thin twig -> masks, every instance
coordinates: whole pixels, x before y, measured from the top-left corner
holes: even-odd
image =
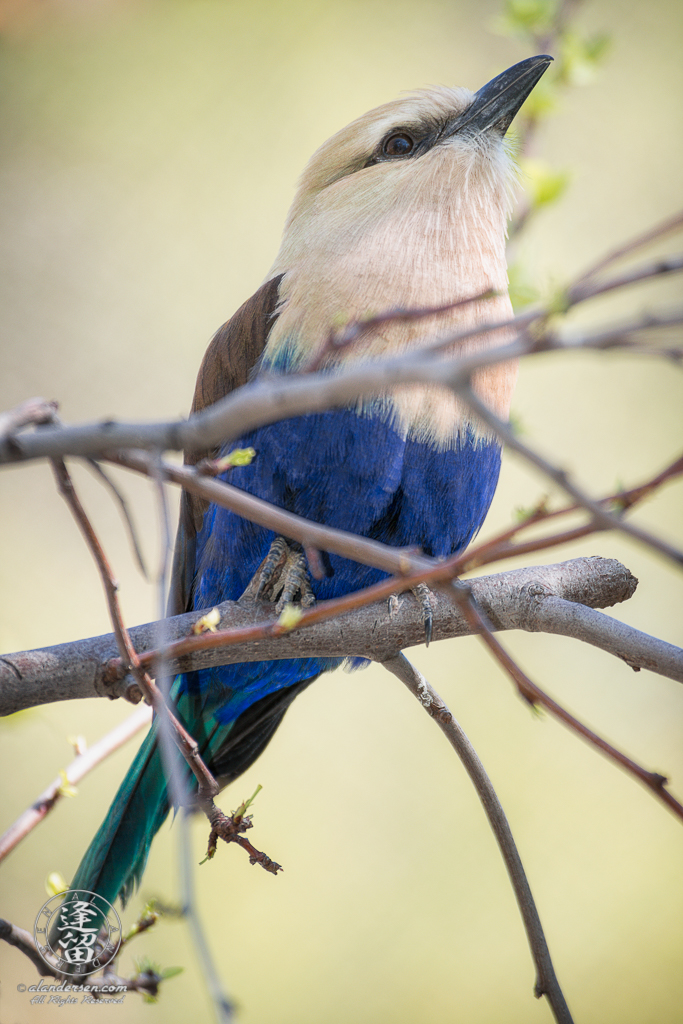
[[[19,817],[0,838],[0,862],[4,859],[19,842],[25,838],[54,807],[64,795],[67,786],[74,786],[79,782],[93,769],[152,721],[152,709],[145,705],[136,709],[130,716],[73,760],[65,770],[47,787],[27,810],[22,813]]]
[[[537,998],[546,995],[557,1024],[571,1024],[572,1018],[555,973],[547,943],[529,884],[504,811],[489,778],[468,738],[440,696],[401,653],[383,662],[384,667],[402,681],[439,726],[459,756],[478,794],[501,851],[521,913],[537,972],[534,991]]]
[[[242,833],[252,827],[252,817],[248,815],[237,813],[228,817],[212,803],[210,810],[209,818],[212,828],[209,838],[207,853],[207,859],[212,859],[217,849],[217,842],[219,838],[226,843],[236,842],[248,853],[251,865],[258,864],[271,874],[278,874],[283,868],[264,853],[256,849]]]
[[[352,560],[394,573],[431,566],[433,562],[412,552],[389,546],[349,532],[324,526],[285,510],[221,480],[208,477],[189,466],[180,466],[164,461],[162,465],[166,478],[189,492],[228,509],[255,523],[298,542],[305,546],[337,553]],[[107,461],[152,477],[154,470],[152,458],[145,451],[123,451],[107,457]]]
[[[609,279],[593,283],[589,280],[583,280],[570,286],[566,293],[569,306],[573,306],[608,292],[616,290],[650,279],[678,272],[683,269],[683,254],[677,254],[672,256],[662,257],[624,272]]]
[[[517,664],[494,635],[485,617],[472,598],[470,589],[464,584],[459,584],[453,588],[462,612],[478,632],[482,641],[514,682],[521,696],[532,706],[539,704],[565,725],[603,753],[643,784],[683,822],[683,805],[672,796],[666,788],[667,779],[660,774],[646,770],[584,725],[536,685]]]
[[[134,675],[138,688],[157,713],[166,706],[163,698],[152,679],[141,668],[139,659],[124,624],[117,596],[118,587],[100,542],[75,491],[71,477],[63,460],[55,458],[52,463],[59,490],[69,506],[98,567],[109,609],[110,617],[125,670]],[[175,740],[197,780],[199,794],[215,795],[218,791],[218,786],[199,755],[197,744],[174,715],[168,710],[169,719],[173,727]]]
[[[156,625],[156,641],[155,674],[165,698],[161,710],[159,725],[159,742],[165,776],[174,806],[186,808],[193,802],[184,774],[180,769],[178,750],[176,746],[172,718],[169,710],[171,679],[168,664],[168,650],[165,608],[168,589],[167,585],[172,548],[170,518],[165,485],[166,479],[159,452],[151,459],[152,473],[157,499],[161,539],[160,561],[157,581],[158,599],[158,621]],[[178,840],[180,885],[183,910],[188,922],[194,945],[207,989],[211,997],[217,1019],[222,1024],[233,1024],[235,1013],[235,1006],[224,990],[198,910],[192,861],[189,820],[188,814],[184,811],[181,818]],[[214,807],[213,798],[218,793],[218,786],[210,775],[214,787],[204,786],[199,778],[196,802],[213,827],[210,810]]]
[[[13,925],[8,921],[0,918],[0,938],[21,951],[31,962],[41,976],[57,976],[44,960],[38,951],[34,938],[28,931]]]
[[[683,210],[668,218],[667,218],[654,227],[622,244],[601,258],[580,275],[573,287],[579,287],[614,263],[630,255],[649,244],[683,228]]]
[[[519,439],[509,426],[497,417],[481,399],[469,388],[458,388],[458,394],[483,423],[489,426],[506,445],[514,450],[551,479],[583,508],[592,513],[595,521],[601,529],[617,529],[643,544],[659,552],[679,566],[683,566],[683,552],[645,530],[624,520],[605,509],[599,501],[591,498],[576,485],[565,470],[551,463]]]
[[[12,924],[4,919],[0,919],[0,939],[15,947],[29,959],[41,976],[57,978],[60,983],[59,992],[72,992],[77,994],[85,989],[89,994],[96,996],[100,992],[108,995],[114,992],[117,994],[138,991],[144,995],[157,996],[159,985],[163,978],[152,971],[143,971],[131,978],[120,978],[112,972],[109,964],[101,976],[89,975],[79,984],[72,975],[66,975],[51,967],[42,957],[37,948],[33,935],[27,931]]]
[[[630,598],[638,581],[616,559],[576,558],[558,565],[533,566],[470,580],[477,599],[498,630],[554,631],[592,644],[618,657],[624,643],[628,665],[644,668],[683,682],[683,650],[623,624],[625,632],[614,638],[615,619],[600,615],[587,632],[575,631],[563,612],[558,627],[552,616],[540,615],[540,603],[553,596],[575,604],[575,616],[581,605],[601,609]],[[353,615],[318,623],[309,630],[278,625],[272,618],[272,605],[226,602],[217,607],[223,631],[231,627],[231,643],[237,629],[244,630],[239,644],[208,647],[214,634],[208,632],[202,649],[176,657],[177,647],[169,668],[174,672],[186,672],[240,662],[302,657],[351,656],[381,660],[395,650],[424,643],[424,623],[420,607],[410,598],[390,608],[379,596],[402,590],[410,581],[387,581],[374,593],[378,602],[362,608],[369,595],[366,590],[343,600],[356,605]],[[4,655],[0,660],[0,715],[52,701],[123,696],[125,680],[113,633],[98,637],[60,644],[53,647]],[[443,640],[471,634],[472,630],[449,598],[445,600],[434,579],[434,638]],[[185,646],[208,609],[183,614],[166,620],[167,637]],[[130,634],[138,652],[151,652],[156,646],[155,623],[131,627]],[[253,643],[253,627],[257,627],[258,647]],[[154,655],[141,653],[142,662]]]
[[[542,537],[525,543],[509,544],[511,540],[521,532],[554,519],[582,511],[583,507],[575,504],[551,511],[547,509],[545,499],[540,505],[519,522],[485,542],[470,547],[461,554],[457,569],[458,575],[501,560],[543,550],[587,536],[607,527],[601,527],[593,520],[587,524],[547,537]],[[683,475],[683,454],[663,469],[642,483],[626,490],[621,490],[597,500],[601,506],[618,509],[622,514],[650,496],[666,483]]]
[[[86,460],[86,464],[100,479],[108,489],[119,507],[125,523],[131,545],[139,568],[144,578],[148,581],[149,577],[131,510],[125,497],[97,460],[90,458]]]
[[[13,435],[27,425],[38,425],[55,422],[55,415],[59,405],[55,400],[49,401],[39,397],[35,397],[24,401],[14,408],[0,414],[0,442],[11,440]]]
[[[354,319],[339,330],[331,330],[320,350],[302,372],[313,372],[318,370],[329,356],[337,353],[372,333],[379,327],[391,323],[408,323],[423,320],[444,314],[477,302],[482,302],[495,297],[500,293],[488,288],[486,291],[448,303],[436,306],[416,308],[399,308],[363,319]]]
[[[581,0],[561,0],[557,4],[552,22],[547,32],[531,34],[531,52],[555,54],[559,46],[567,24]],[[517,152],[520,157],[526,156],[532,151],[541,120],[538,114],[527,114],[523,109],[521,115],[517,120]],[[518,208],[508,228],[508,238],[509,244],[516,241],[526,225],[531,215],[536,211],[527,199],[518,204]]]
[[[598,351],[619,348],[630,354],[634,353],[667,358],[679,362],[683,357],[683,348],[676,346],[653,345],[632,340],[634,335],[638,335],[646,331],[662,330],[683,325],[683,309],[679,309],[667,314],[654,314],[646,312],[634,320],[592,332],[580,334],[573,333],[560,336],[550,334],[542,340],[546,351],[557,350],[567,351],[580,350]]]
[[[304,545],[330,552],[411,580],[410,586],[414,585],[416,574],[426,573],[418,581],[442,579],[517,553],[523,549],[496,552],[496,548],[520,531],[545,519],[567,514],[587,506],[591,514],[595,505],[604,515],[600,522],[593,516],[592,526],[581,529],[577,536],[605,529],[624,528],[621,518],[607,511],[604,506],[616,504],[623,509],[629,508],[663,484],[683,472],[683,461],[678,460],[651,480],[628,491],[593,501],[587,497],[577,505],[527,519],[482,545],[472,548],[440,563],[409,550],[399,549],[343,531],[323,526],[286,511],[223,482],[203,476],[190,467],[180,467],[164,462],[163,467],[167,478],[190,492]],[[148,475],[153,473],[152,463],[145,452],[123,452],[110,458],[117,464]],[[527,545],[524,552],[540,550],[551,545],[549,541],[537,541],[538,547]],[[557,537],[553,543],[573,538],[574,534]],[[563,472],[552,467],[553,472]]]

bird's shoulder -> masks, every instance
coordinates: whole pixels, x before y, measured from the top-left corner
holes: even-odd
[[[214,335],[203,358],[197,378],[191,411],[196,413],[214,404],[236,389],[246,384],[259,360],[276,319],[279,300],[279,288],[283,275],[281,274],[265,282]],[[201,527],[209,502],[186,491],[182,495],[173,569],[169,614],[178,614],[189,609],[195,568],[196,536]],[[185,464],[192,465],[207,457],[216,457],[217,450],[185,452]]]
[[[247,383],[262,353],[277,316],[280,283],[284,275],[280,274],[264,283],[213,336],[202,361],[197,378],[191,412],[195,413],[215,403],[237,388]],[[203,452],[186,453],[185,463],[194,464],[209,453]]]

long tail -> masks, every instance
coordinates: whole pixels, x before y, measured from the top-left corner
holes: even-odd
[[[119,895],[124,906],[141,880],[152,841],[167,816],[170,806],[160,753],[157,743],[157,726],[153,723],[121,785],[105,818],[84,856],[69,887],[95,892],[113,904]],[[268,743],[293,699],[312,682],[315,676],[263,697],[247,708],[235,721],[218,723],[209,716],[202,718],[186,692],[177,698],[177,710],[198,743],[202,756],[223,786],[234,780],[254,762]],[[174,687],[177,696],[181,677],[177,677]],[[194,785],[187,771],[189,785]]]
[[[113,904],[119,894],[124,906],[142,876],[153,838],[163,823],[169,811],[167,791],[160,755],[156,742],[157,727],[153,726],[141,746],[116,795],[106,817],[85,854],[69,887],[96,892]]]

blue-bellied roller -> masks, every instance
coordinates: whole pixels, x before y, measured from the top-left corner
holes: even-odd
[[[504,245],[515,166],[505,135],[515,115],[552,60],[542,54],[516,64],[474,93],[465,88],[427,87],[370,111],[331,137],[314,154],[300,180],[274,264],[261,287],[213,337],[199,372],[192,410],[202,410],[260,373],[289,374],[308,365],[336,324],[393,309],[438,307],[492,291],[495,297],[461,305],[423,321],[387,320],[356,345],[331,353],[324,369],[401,353],[460,331],[511,316]],[[420,384],[390,387],[383,395],[331,411],[298,416],[253,430],[230,446],[255,449],[252,463],[230,470],[229,483],[298,515],[396,546],[419,546],[428,556],[445,557],[463,549],[482,525],[498,481],[501,446],[447,387]],[[241,596],[272,549],[286,558],[280,577],[287,600],[330,599],[383,579],[383,572],[323,551],[324,576],[312,580],[301,569],[302,551],[278,544],[273,533],[215,505],[184,494],[174,564],[172,612],[207,608]],[[340,665],[339,657],[241,663],[178,675],[170,690],[177,712],[198,744],[203,758],[222,786],[239,776],[263,751],[294,697],[322,673]],[[171,808],[153,725],[70,885],[125,902],[142,876],[153,837]],[[507,420],[516,374],[514,363],[498,363],[476,371],[472,387],[497,415]],[[475,334],[454,347],[465,354],[500,343],[501,335]]]

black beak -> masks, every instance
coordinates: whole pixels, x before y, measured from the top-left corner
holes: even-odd
[[[499,132],[501,136],[505,135],[515,115],[554,59],[548,55],[538,55],[524,60],[511,67],[483,86],[475,95],[471,104],[447,129],[445,135],[449,137],[464,130],[473,135],[492,130]]]

